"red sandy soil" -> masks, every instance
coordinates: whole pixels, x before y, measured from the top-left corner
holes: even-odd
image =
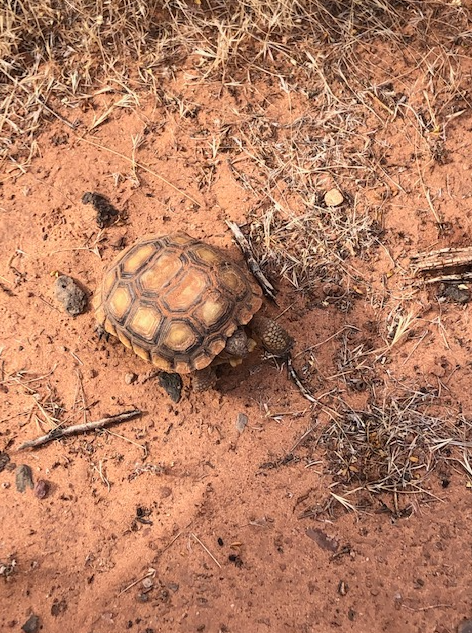
[[[341,630],[357,633],[449,633],[472,614],[472,499],[465,472],[456,464],[449,468],[447,489],[436,472],[424,484],[425,494],[400,499],[401,508],[413,508],[402,517],[377,502],[364,512],[347,512],[338,504],[333,513],[321,512],[303,519],[304,510],[324,505],[334,480],[329,457],[321,446],[310,449],[318,464],[308,467],[304,445],[293,449],[294,459],[282,461],[317,416],[320,426],[328,421],[271,362],[262,362],[257,354],[239,369],[222,368],[218,389],[195,395],[186,385],[181,403],[173,404],[154,379],[147,379],[151,367],[115,342],[97,339],[93,311],[73,318],[66,314],[54,296],[55,272],[72,275],[91,293],[124,237],[128,245],[143,234],[182,230],[229,250],[235,259],[243,261],[224,220],[244,223],[256,200],[234,177],[223,153],[212,162],[208,141],[225,122],[237,122],[237,113],[253,97],[245,87],[219,96],[218,85],[186,85],[179,79],[165,89],[185,87],[187,100],[201,106],[189,119],[157,102],[136,111],[118,110],[87,139],[131,157],[131,136],[150,129],[136,157],[179,189],[180,193],[155,176],[138,168],[139,185],[133,180],[129,160],[88,143],[59,122],[50,123],[38,139],[41,154],[26,173],[6,179],[0,190],[0,314],[1,324],[0,447],[11,459],[1,474],[0,562],[17,564],[0,588],[0,630],[18,631],[32,613],[39,616],[43,632],[185,632],[318,633]],[[310,386],[316,396],[332,390],[340,339],[335,336],[347,323],[359,329],[352,345],[374,338],[381,347],[389,313],[397,303],[414,309],[416,335],[395,346],[378,372],[382,379],[432,385],[467,417],[472,414],[470,351],[472,339],[469,304],[439,303],[433,291],[405,289],[410,256],[418,251],[471,244],[470,221],[472,120],[468,112],[450,123],[447,130],[448,160],[441,164],[414,153],[401,120],[394,121],[379,141],[389,142],[387,161],[403,188],[383,206],[385,230],[380,246],[353,263],[364,281],[349,313],[323,301],[321,284],[308,299],[285,281],[279,281],[278,307],[267,304],[263,312],[280,320],[296,336],[295,354],[326,340],[316,350]],[[142,417],[100,432],[55,441],[35,450],[16,452],[20,443],[49,431],[46,414],[70,425],[136,408],[143,410]],[[127,215],[125,221],[99,231],[92,206],[80,203],[85,191],[100,191]],[[268,115],[276,121],[286,121],[310,107],[306,100],[279,91]],[[35,482],[45,480],[49,487],[45,499],[16,489],[14,465],[29,464]],[[440,233],[419,181],[418,164],[447,230]],[[344,388],[343,396],[353,406],[364,406],[367,396]],[[365,194],[370,204],[378,204],[384,194],[372,187]],[[235,427],[239,412],[249,417],[242,434]],[[389,306],[372,300],[388,290]],[[80,112],[80,118],[90,125],[94,112]],[[394,500],[386,495],[384,502],[392,510]],[[261,80],[259,91],[273,91]],[[136,380],[128,385],[127,374],[136,374]]]

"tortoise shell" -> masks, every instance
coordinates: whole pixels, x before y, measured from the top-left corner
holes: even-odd
[[[162,370],[184,374],[207,367],[225,347],[227,340],[239,326],[247,324],[262,305],[261,289],[251,276],[219,250],[180,231],[173,235],[144,237],[122,252],[108,268],[97,290],[93,301],[97,320],[107,332],[117,337],[127,347]]]

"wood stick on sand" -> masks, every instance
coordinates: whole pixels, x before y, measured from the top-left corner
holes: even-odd
[[[132,410],[119,414],[103,418],[93,422],[75,425],[64,428],[58,428],[54,429],[46,435],[25,442],[18,447],[18,451],[28,448],[35,448],[51,441],[72,435],[84,433],[105,427],[109,425],[124,422],[139,416],[143,413],[139,410]]]
[[[274,287],[264,274],[258,263],[255,259],[248,241],[241,231],[239,227],[236,223],[230,221],[226,221],[227,226],[229,227],[246,260],[248,267],[260,285],[265,295],[268,296],[276,304],[275,294],[276,292]]]

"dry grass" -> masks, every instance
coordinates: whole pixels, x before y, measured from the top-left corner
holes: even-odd
[[[338,420],[333,420],[323,431],[319,442],[327,451],[331,471],[342,492],[354,488],[374,492],[413,493],[424,492],[423,483],[435,468],[449,461],[460,465],[467,471],[467,454],[472,446],[472,423],[458,412],[446,409],[432,388],[421,388],[411,389],[397,384],[395,394],[376,400],[363,410],[343,409]]]
[[[220,81],[223,90],[265,81],[285,98],[286,117],[270,114],[271,95],[261,94],[212,140],[211,165],[225,152],[236,180],[253,192],[259,206],[252,218],[251,237],[261,262],[286,277],[299,291],[311,290],[314,278],[337,282],[347,277],[351,286],[357,283],[357,274],[346,263],[351,256],[362,255],[374,246],[382,223],[382,201],[373,209],[358,192],[379,187],[386,201],[402,188],[384,165],[390,142],[380,136],[396,118],[401,117],[411,145],[417,153],[425,146],[438,161],[445,155],[445,130],[452,117],[460,116],[468,101],[461,91],[460,56],[471,38],[468,12],[460,2],[361,0],[325,2],[318,0],[247,0],[224,3],[215,1],[113,0],[109,3],[79,0],[58,6],[51,0],[6,0],[0,15],[0,155],[7,174],[23,173],[39,150],[35,137],[44,119],[56,118],[90,143],[90,136],[119,108],[139,108],[140,98],[152,97],[169,107],[164,85],[181,68],[197,81]],[[326,208],[322,193],[334,185],[344,192],[345,202],[340,208]],[[395,78],[382,53],[382,45],[405,62]],[[88,128],[80,124],[81,114],[107,97]],[[134,184],[139,184],[136,137],[131,158]],[[202,186],[211,187],[214,169],[205,174]],[[292,98],[304,104],[300,112],[292,111]],[[428,187],[421,175],[425,195],[434,213]],[[181,116],[185,116],[185,99],[180,99]]]
[[[218,78],[229,84],[250,80],[252,72],[262,72],[289,82],[305,77],[312,92],[322,91],[329,103],[339,102],[335,83],[340,81],[357,95],[370,78],[361,70],[353,81],[351,72],[359,50],[374,38],[387,38],[402,48],[411,36],[401,31],[415,27],[418,33],[441,33],[440,48],[453,41],[460,44],[471,38],[467,28],[467,12],[459,3],[425,2],[388,2],[384,0],[333,2],[287,0],[216,2],[196,2],[156,0],[113,0],[109,2],[85,0],[57,4],[51,0],[5,0],[0,12],[0,140],[3,158],[18,167],[25,166],[36,150],[31,141],[43,118],[55,117],[66,108],[70,110],[66,125],[74,125],[88,102],[105,93],[118,95],[117,102],[135,99],[135,92],[144,88],[154,95],[162,95],[161,82],[183,66],[184,57],[191,55],[196,76]],[[440,55],[436,59],[427,59],[428,70],[434,78],[451,73],[451,61]],[[369,108],[374,87],[368,84],[369,95],[360,97]],[[435,119],[435,103],[429,103]],[[446,85],[437,94],[447,93]]]
[[[358,213],[356,207],[345,206],[338,208],[313,206],[300,215],[288,212],[277,205],[271,205],[268,210],[251,218],[251,227],[252,243],[262,265],[284,277],[298,290],[307,291],[323,282],[338,284],[348,275],[355,282],[356,274],[347,262],[350,257],[363,254],[368,248],[376,246],[379,227],[372,215],[366,212]]]

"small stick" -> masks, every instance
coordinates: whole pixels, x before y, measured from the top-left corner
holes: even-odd
[[[28,448],[35,448],[54,440],[76,434],[84,433],[104,427],[108,425],[124,422],[139,416],[143,413],[139,410],[134,410],[104,418],[93,422],[75,425],[64,428],[58,428],[54,429],[46,435],[25,442],[18,447],[18,451]]]
[[[298,374],[294,368],[292,363],[292,359],[290,354],[286,357],[288,375],[298,388],[302,395],[308,400],[313,403],[318,403],[318,401],[308,390],[303,384]]]
[[[434,609],[441,608],[453,608],[453,605],[449,604],[443,604],[439,603],[439,604],[430,605],[423,607],[414,608],[402,603],[402,607],[410,611],[415,612],[422,612]]]
[[[289,454],[293,453],[298,446],[303,443],[305,439],[311,435],[314,431],[316,427],[313,426],[303,433],[301,437],[299,437],[292,447],[289,452]]]
[[[119,592],[118,596],[120,596],[136,585],[140,582],[141,582],[145,579],[150,577],[154,578],[156,573],[156,569],[150,568],[146,574],[131,583]]]
[[[222,567],[220,563],[218,561],[209,550],[197,536],[193,533],[191,533],[191,535],[196,541],[212,559],[217,565],[220,569]]]
[[[412,264],[416,272],[425,273],[449,268],[468,267],[472,266],[472,247],[467,247],[449,248],[451,247],[427,252],[421,252],[416,254],[411,257]]]
[[[275,303],[276,290],[266,277],[255,259],[248,241],[241,231],[239,227],[236,223],[230,221],[226,221],[227,226],[229,227],[245,258],[250,270],[260,285],[265,295],[269,297]]]

